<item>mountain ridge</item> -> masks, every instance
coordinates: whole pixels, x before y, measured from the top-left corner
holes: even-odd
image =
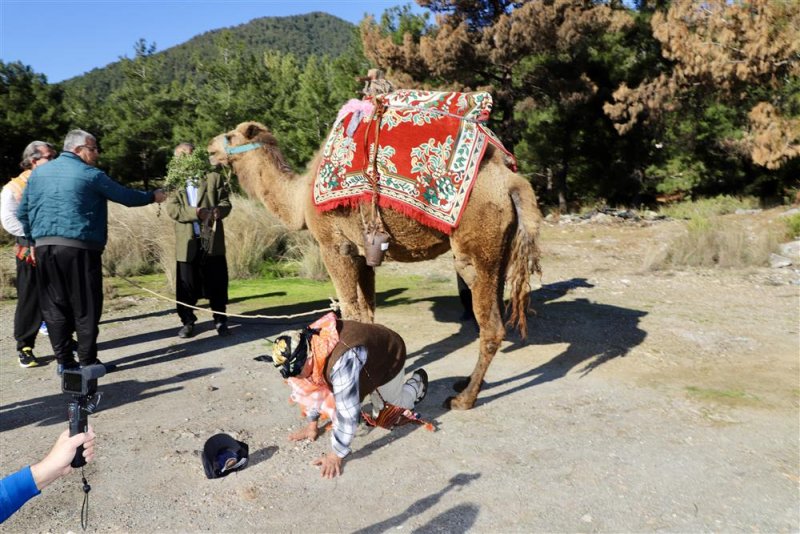
[[[305,61],[310,55],[326,55],[332,58],[339,57],[349,51],[356,36],[356,26],[338,17],[323,12],[316,11],[305,14],[275,17],[259,17],[238,25],[209,30],[193,37],[184,42],[154,53],[153,57],[160,57],[164,63],[161,82],[184,81],[192,76],[193,57],[217,54],[216,39],[226,33],[231,35],[234,42],[243,44],[245,49],[255,54],[262,54],[271,50],[295,55],[299,61]],[[54,84],[73,91],[85,91],[88,98],[104,98],[121,85],[124,78],[122,65],[127,56],[103,67],[97,67],[85,73]]]

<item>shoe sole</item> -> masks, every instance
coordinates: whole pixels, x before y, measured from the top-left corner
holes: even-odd
[[[41,365],[37,362],[33,362],[27,363],[19,362],[20,367],[25,368],[31,368],[38,367]]]

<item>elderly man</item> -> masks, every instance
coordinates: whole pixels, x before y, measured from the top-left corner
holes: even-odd
[[[290,399],[300,405],[307,420],[306,426],[288,436],[290,440],[315,440],[319,435],[318,420],[323,415],[332,420],[331,451],[311,462],[320,467],[323,478],[333,478],[341,474],[344,458],[351,452],[350,445],[362,414],[368,423],[391,428],[395,423],[391,421],[386,424],[385,418],[426,423],[410,410],[426,396],[428,384],[428,376],[424,369],[418,369],[405,381],[406,346],[400,335],[385,326],[338,319],[334,313],[330,312],[303,330],[284,333],[276,338],[272,356],[273,364],[280,369],[291,389]],[[371,396],[374,421],[361,411],[361,405],[367,394]]]
[[[36,241],[35,251],[40,285],[40,299],[43,316],[48,326],[50,339],[58,364],[57,371],[59,375],[67,368],[100,363],[97,357],[97,340],[103,300],[101,256],[107,241],[107,200],[131,207],[164,201],[167,195],[161,190],[143,192],[124,187],[95,167],[100,153],[94,135],[82,130],[72,130],[66,136],[62,154],[47,165],[33,170],[17,211],[27,239]],[[79,362],[75,362],[72,350],[72,333],[77,333],[77,354]]]
[[[16,341],[19,363],[22,368],[36,367],[40,364],[33,352],[36,336],[40,328],[42,317],[39,300],[35,264],[30,248],[32,244],[26,240],[22,224],[17,217],[17,210],[30,175],[33,169],[57,157],[56,149],[51,144],[41,141],[33,141],[24,149],[20,166],[24,171],[4,186],[0,195],[0,216],[3,228],[15,237],[16,277],[17,302],[14,319],[14,337]]]
[[[202,296],[207,297],[212,310],[215,328],[219,336],[228,336],[226,309],[228,298],[228,276],[223,219],[229,215],[232,208],[227,187],[218,173],[209,172],[189,180],[184,188],[175,192],[166,203],[167,214],[175,221],[176,253],[176,288],[177,312],[183,325],[178,332],[179,338],[191,338],[194,334],[194,326],[197,318],[192,309],[182,304],[194,306]],[[192,144],[185,142],[175,147],[174,154],[176,158],[191,156],[195,150]],[[206,240],[201,238],[201,226],[212,235]]]

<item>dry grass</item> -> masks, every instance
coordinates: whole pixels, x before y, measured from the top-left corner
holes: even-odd
[[[2,247],[0,261],[0,300],[10,299],[16,297],[15,281],[16,273],[16,266],[14,258],[13,247],[9,246],[7,247]]]
[[[728,216],[717,216],[707,217],[699,215],[687,220],[683,231],[663,248],[649,251],[644,262],[644,270],[656,270],[685,267],[710,267],[737,268],[767,265],[770,253],[776,250],[782,238],[782,230],[774,225],[754,224],[753,218],[739,218]]]
[[[319,247],[312,235],[308,231],[292,234],[289,239],[287,251],[284,255],[283,259],[297,263],[297,275],[302,278],[307,278],[315,280],[327,280],[329,277],[321,256]]]
[[[659,213],[675,219],[683,219],[688,220],[708,218],[721,215],[731,214],[741,209],[746,210],[754,209],[759,207],[758,199],[754,197],[748,197],[738,198],[727,195],[721,195],[716,197],[691,201],[681,202],[664,206],[659,209]]]
[[[161,251],[166,241],[170,242],[173,249],[172,257],[174,258],[174,237],[172,237],[172,224],[162,208],[158,217],[158,206],[149,206],[134,208],[128,208],[115,203],[109,203],[108,232],[108,241],[103,256],[103,264],[108,272],[124,276],[143,274],[151,274],[163,270],[160,261]]]
[[[276,258],[288,233],[286,229],[280,221],[265,209],[260,202],[241,196],[234,196],[232,200],[233,208],[230,215],[225,220],[226,254],[231,278],[248,278],[259,275],[263,263],[267,260]]]
[[[262,275],[264,263],[281,261],[300,262],[299,275],[317,279],[325,276],[317,245],[307,232],[290,234],[279,220],[267,211],[260,202],[241,196],[234,195],[231,200],[233,207],[231,213],[225,220],[226,254],[230,277],[234,279],[249,278]],[[128,208],[115,204],[109,204],[109,241],[104,254],[104,263],[110,271],[123,275],[147,274],[157,272],[164,272],[170,285],[174,287],[175,269],[175,243],[173,223],[162,208],[158,217],[158,207]]]

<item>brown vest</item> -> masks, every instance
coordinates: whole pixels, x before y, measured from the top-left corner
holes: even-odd
[[[406,357],[406,348],[403,340],[400,335],[384,326],[377,324],[371,324],[345,320],[339,320],[336,325],[340,340],[329,356],[326,363],[325,376],[329,386],[331,386],[331,373],[335,364],[345,352],[358,346],[365,346],[367,353],[367,358],[359,377],[359,386],[360,396],[362,400],[380,386],[384,385],[404,369]]]

